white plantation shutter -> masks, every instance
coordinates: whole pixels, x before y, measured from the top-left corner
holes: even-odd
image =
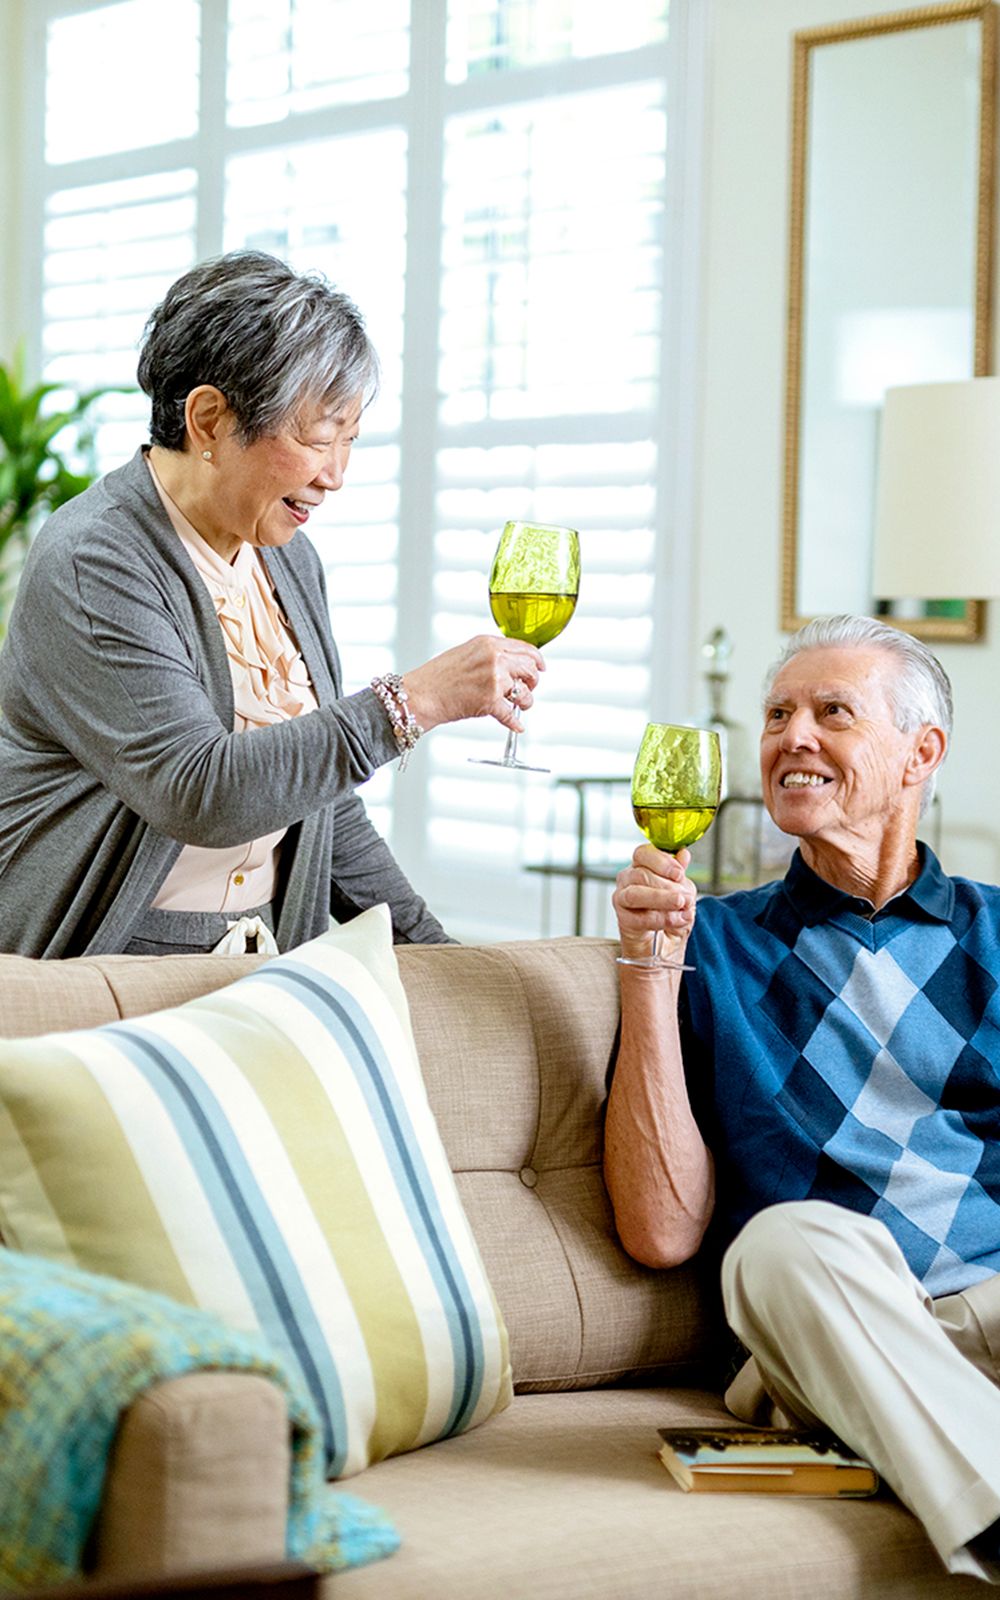
[[[227,115],[230,126],[252,126],[341,105],[381,100],[406,92],[409,66],[409,0],[256,0],[229,0],[228,33]]]
[[[45,153],[48,163],[74,163],[86,159],[190,137],[196,132],[198,117],[200,7],[197,0],[171,0],[168,26],[161,0],[114,0],[111,4],[66,15],[53,15],[48,27],[46,46]],[[134,70],[145,60],[147,71]]]
[[[547,648],[544,687],[527,723],[526,758],[572,774],[626,771],[644,723],[648,694],[658,364],[664,191],[664,87],[661,81],[498,107],[450,119],[445,136],[441,345],[441,442],[438,469],[435,613],[441,645],[485,626],[487,574],[497,530],[509,516],[568,524],[581,531],[581,596],[570,628]],[[430,852],[443,868],[458,848],[470,859],[536,860],[549,785],[522,779],[512,808],[510,775],[469,763],[497,741],[496,728],[472,722],[440,734],[431,748]]]
[[[443,423],[618,412],[654,404],[658,367],[665,161],[665,94],[661,83],[564,96],[452,118],[446,128],[442,293],[441,415]]]
[[[484,0],[452,0],[448,8],[447,75],[449,82],[461,82],[481,74],[544,64],[571,58],[602,57],[658,42],[666,38],[667,5],[661,0],[618,0],[610,18],[607,5],[599,0]]]
[[[521,751],[553,772],[520,778],[469,758],[499,754],[505,734],[494,722],[452,725],[422,742],[403,777],[385,768],[366,789],[366,800],[413,880],[459,937],[538,933],[544,885],[526,866],[575,850],[575,797],[554,778],[627,772],[647,716],[666,714],[655,692],[664,608],[681,639],[685,596],[664,581],[685,569],[665,531],[672,489],[669,320],[668,99],[679,76],[667,35],[667,0],[543,0],[174,0],[168,29],[151,25],[160,0],[38,0],[34,55],[46,92],[26,105],[26,138],[40,150],[35,254],[43,292],[35,348],[44,376],[81,386],[134,380],[136,343],[147,312],[185,266],[223,249],[252,245],[329,276],[359,303],[382,359],[382,390],[365,415],[346,486],[309,525],[327,573],[333,620],[349,690],[493,627],[485,584],[499,529],[510,516],[570,524],[580,529],[583,569],[579,606],[566,632],[544,649],[548,668]],[[148,408],[140,395],[102,401],[97,446],[103,469],[127,458],[143,435]],[[590,856],[625,858],[635,838],[624,790],[596,814]],[[565,926],[566,885],[554,883],[553,926]],[[672,25],[690,1],[674,0]]]
[[[581,531],[582,572],[579,605],[566,633],[544,649],[547,669],[520,753],[551,769],[552,777],[516,777],[475,761],[502,748],[496,726],[466,723],[438,733],[430,746],[426,845],[431,882],[463,877],[470,888],[491,864],[494,913],[511,927],[538,928],[543,882],[508,866],[569,859],[575,848],[576,814],[572,794],[553,788],[553,777],[627,773],[649,708],[659,422],[666,144],[664,64],[654,49],[630,65],[629,81],[577,91],[570,72],[563,93],[527,99],[520,73],[504,103],[504,74],[539,61],[594,54],[612,30],[593,26],[596,8],[476,5],[470,0],[449,31],[451,81],[491,75],[474,89],[488,104],[447,117],[444,128],[440,356],[434,591],[435,644],[440,647],[489,626],[486,580],[498,530],[510,516],[568,524]],[[664,7],[627,4],[613,34],[620,49],[663,41]],[[631,813],[625,803],[610,836],[589,842],[588,857],[626,859],[632,842]]]
[[[435,645],[441,648],[490,627],[486,581],[499,527],[508,515],[567,523],[580,529],[582,557],[580,598],[574,618],[562,636],[544,648],[547,669],[522,742],[521,755],[569,776],[627,772],[647,716],[652,603],[651,446],[633,443],[443,450],[439,459],[438,530],[435,552]],[[464,723],[439,732],[431,743],[430,847],[443,865],[460,849],[465,857],[485,851],[502,859],[542,860],[545,842],[541,835],[551,798],[550,783],[471,764],[470,758],[499,754],[503,733],[494,723]],[[572,817],[564,810],[560,854],[569,855]],[[631,817],[623,813],[623,833],[627,833]]]
[[[195,261],[196,173],[188,164],[162,171],[161,148],[192,139],[198,122],[200,8],[196,0],[175,0],[169,29],[163,29],[159,0],[118,0],[100,8],[50,15],[45,32],[45,93],[37,102],[43,114],[46,178],[40,241],[42,293],[41,366],[44,379],[84,389],[110,384],[134,385],[136,343],[148,311],[172,280]],[[148,408],[141,396],[108,396],[96,411],[98,460],[106,465],[130,455]],[[118,176],[122,154],[138,142],[146,148],[149,167],[140,162],[134,176]],[[156,73],[137,71],[156,39]],[[106,172],[107,181],[87,181],[88,175]]]
[[[135,386],[136,349],[146,317],[174,279],[194,263],[196,173],[191,168],[55,191],[46,202],[44,227],[42,377],[83,390],[106,385]],[[116,464],[130,455],[147,430],[148,403],[141,393],[104,396],[96,409],[98,459],[103,465]]]

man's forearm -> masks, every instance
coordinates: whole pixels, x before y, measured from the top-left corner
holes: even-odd
[[[699,1246],[712,1213],[714,1201],[714,1167],[691,1110],[684,1077],[677,1023],[676,997],[680,973],[623,966],[622,971],[622,1039],[608,1104],[605,1132],[604,1172],[620,1239],[628,1253],[650,1267],[670,1267],[691,1258]]]

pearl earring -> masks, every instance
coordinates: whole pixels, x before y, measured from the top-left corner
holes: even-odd
[[[212,460],[213,456],[213,452],[209,449],[202,450],[202,458],[207,461]]]

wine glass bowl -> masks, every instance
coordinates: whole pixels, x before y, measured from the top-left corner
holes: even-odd
[[[645,730],[633,768],[631,795],[634,817],[643,834],[659,849],[672,853],[691,845],[704,835],[714,818],[721,792],[721,751],[716,731],[676,725],[649,723]]]
[[[500,537],[489,577],[490,608],[498,628],[505,637],[517,639],[540,648],[558,636],[570,621],[578,599],[580,575],[579,533],[568,527],[513,520],[506,522]],[[478,758],[478,763],[532,771],[548,771],[517,759],[517,732],[510,730],[503,756],[496,759]]]
[[[674,854],[698,841],[712,824],[720,801],[722,778],[721,750],[718,732],[682,725],[648,723],[634,763],[631,790],[633,814],[639,828],[656,848]],[[655,932],[651,957],[618,959],[623,964],[650,967],[669,966],[689,970],[682,964],[658,956],[659,932]]]

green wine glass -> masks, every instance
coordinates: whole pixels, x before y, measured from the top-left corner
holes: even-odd
[[[502,635],[542,647],[560,634],[571,619],[577,603],[580,577],[580,552],[578,531],[567,527],[512,520],[503,527],[489,577],[489,599],[494,619]],[[550,771],[519,760],[517,753],[517,732],[510,729],[501,758],[469,758],[477,763],[525,771]]]
[[[721,796],[722,768],[720,740],[717,732],[683,725],[648,723],[634,763],[631,791],[633,814],[640,829],[656,848],[673,854],[695,843],[704,835],[714,819]],[[646,957],[618,957],[620,964],[651,968],[668,967],[680,970],[694,970],[683,963],[659,956],[660,929],[654,931],[652,953]]]

